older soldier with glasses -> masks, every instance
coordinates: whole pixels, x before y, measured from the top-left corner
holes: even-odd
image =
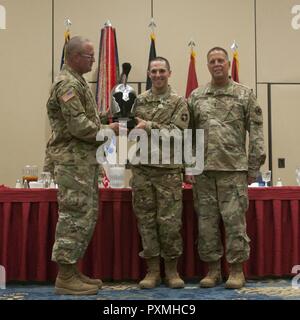
[[[47,103],[47,110],[52,132],[50,139],[47,145],[46,158],[50,159],[54,167],[55,180],[58,185],[58,195],[59,217],[56,228],[55,241],[52,254],[52,260],[58,263],[58,273],[55,283],[55,294],[89,295],[97,293],[102,284],[101,279],[91,279],[80,272],[77,267],[78,260],[82,258],[91,239],[98,216],[98,179],[99,169],[96,159],[96,151],[100,143],[96,141],[96,136],[99,130],[104,127],[100,122],[95,99],[83,75],[92,70],[92,66],[95,61],[93,44],[89,40],[74,36],[68,43],[66,47],[66,63],[52,85],[50,97]],[[117,133],[119,126],[116,122],[108,126]]]

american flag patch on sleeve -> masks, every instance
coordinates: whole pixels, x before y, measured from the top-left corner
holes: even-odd
[[[68,101],[75,96],[75,93],[73,89],[69,89],[61,98],[64,102],[67,102]]]

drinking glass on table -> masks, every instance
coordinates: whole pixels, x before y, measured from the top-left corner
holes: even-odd
[[[51,173],[49,172],[41,172],[41,176],[40,178],[43,184],[44,188],[48,188],[50,187],[51,179]]]
[[[26,180],[28,184],[32,181],[37,181],[38,179],[38,166],[36,165],[25,165],[23,169],[23,184],[25,181]]]
[[[264,182],[266,188],[268,186],[268,182],[272,181],[271,180],[271,171],[269,170],[262,173],[262,179]]]

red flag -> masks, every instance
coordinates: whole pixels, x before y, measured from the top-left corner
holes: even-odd
[[[186,94],[185,97],[188,98],[191,92],[198,87],[198,83],[197,78],[195,64],[195,51],[192,49],[190,56],[190,61],[188,75],[186,90]]]
[[[110,95],[113,88],[117,83],[119,76],[119,67],[118,52],[116,38],[116,32],[109,22],[105,26],[101,31],[101,34],[99,50],[99,58],[98,75],[96,93],[96,99],[98,107],[99,112],[104,114],[109,113],[110,107]]]
[[[195,56],[196,56],[195,52],[192,47],[190,56],[190,60],[188,74],[187,82],[186,91],[185,97],[188,98],[192,91],[198,87],[198,83],[196,71],[195,60]],[[188,183],[183,182],[182,184],[182,188],[187,189],[193,188],[192,187],[192,185]]]
[[[236,50],[235,50],[233,54],[232,66],[231,73],[231,77],[233,81],[238,82],[239,82],[239,65],[238,54]]]

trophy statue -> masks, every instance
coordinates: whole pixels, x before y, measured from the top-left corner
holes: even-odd
[[[112,118],[114,122],[126,122],[129,130],[135,127],[135,120],[133,116],[131,111],[134,103],[137,96],[133,88],[127,84],[128,76],[131,69],[130,63],[122,63],[122,72],[120,78],[119,84],[115,86],[112,90],[111,95],[111,111],[113,116]]]

